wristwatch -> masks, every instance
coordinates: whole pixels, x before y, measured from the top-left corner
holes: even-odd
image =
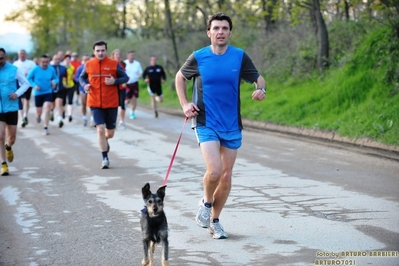
[[[257,88],[257,90],[261,90],[265,95],[266,93],[266,92],[265,88]]]

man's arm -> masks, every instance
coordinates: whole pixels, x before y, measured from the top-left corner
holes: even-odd
[[[259,76],[255,82],[257,86],[255,87],[258,89],[262,88],[266,90],[267,89],[266,86],[266,82],[264,78],[260,75]]]
[[[163,81],[166,81],[166,74],[163,68],[164,67],[161,67],[162,71],[161,74]]]
[[[266,97],[266,82],[264,78],[263,78],[260,74],[255,82],[256,83],[256,87],[255,91],[252,94],[252,99],[255,100],[261,101],[265,99]]]
[[[129,78],[124,69],[118,63],[116,72],[117,78],[115,78],[114,84],[117,85],[123,84],[128,82]]]
[[[31,69],[27,77],[28,82],[30,83],[31,87],[35,88],[37,86],[34,80],[36,66],[35,68]]]
[[[18,81],[20,85],[19,89],[14,93],[18,96],[17,98],[21,96],[23,93],[27,91],[30,86],[30,84],[29,82],[22,71],[19,68],[16,73],[16,78]]]
[[[88,78],[88,74],[86,72],[86,68],[84,65],[81,73],[79,77],[79,81],[80,85],[84,88],[86,84],[88,84],[87,80]]]
[[[175,85],[180,104],[186,117],[191,118],[195,117],[198,113],[199,109],[194,103],[190,102],[188,102],[186,91],[187,86],[186,83],[186,79],[180,70],[179,70],[176,75],[175,80]]]
[[[58,76],[54,68],[52,68],[52,80],[55,85],[59,83],[60,81]]]

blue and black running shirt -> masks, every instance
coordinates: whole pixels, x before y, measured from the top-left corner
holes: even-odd
[[[260,75],[249,56],[241,49],[232,46],[228,46],[226,52],[221,55],[217,55],[212,52],[210,46],[208,46],[196,51],[190,55],[180,70],[186,79],[191,80],[194,76],[192,101],[200,108],[199,114],[193,122],[193,126],[206,126],[220,132],[230,132],[243,128],[241,119],[240,108],[240,84],[241,80],[251,83],[255,82]]]

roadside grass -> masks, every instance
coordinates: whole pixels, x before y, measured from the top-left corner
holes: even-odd
[[[278,124],[315,129],[335,131],[341,135],[353,138],[369,138],[390,145],[399,145],[399,95],[390,95],[389,90],[377,79],[380,75],[379,71],[362,71],[348,76],[344,69],[331,70],[326,77],[310,79],[304,82],[292,85],[291,81],[284,82],[268,81],[267,98],[262,102],[256,102],[251,99],[251,95],[255,87],[251,84],[243,83],[241,87],[241,110],[243,118],[261,121],[267,121]],[[159,104],[159,106],[177,109],[181,109],[176,91],[164,85],[164,102]],[[144,82],[140,82],[140,92],[139,103],[150,106],[150,98],[147,91],[147,86]],[[188,95],[191,95],[190,83],[188,85]]]

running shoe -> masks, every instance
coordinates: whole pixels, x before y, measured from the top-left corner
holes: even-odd
[[[131,112],[129,118],[131,119],[135,119],[136,117],[134,113],[135,112]]]
[[[119,125],[121,128],[126,129],[126,125],[124,121],[120,121]]]
[[[158,118],[158,113],[159,112],[155,111],[155,118]]]
[[[38,123],[42,122],[41,121],[41,117],[39,116],[40,117],[36,117],[37,124]]]
[[[214,239],[223,239],[228,238],[228,235],[224,230],[222,226],[219,221],[215,221],[210,223],[210,227],[208,229],[209,233],[212,234]]]
[[[28,121],[27,117],[23,117],[22,127],[26,127],[24,126],[28,125]]]
[[[6,157],[6,158],[8,162],[12,162],[14,158],[13,150],[12,150],[10,146],[10,150],[5,149]]]
[[[50,134],[48,129],[46,127],[44,130],[44,135],[49,135]]]
[[[58,124],[59,124],[59,128],[62,128],[64,124],[62,120],[60,120]]]
[[[54,121],[54,115],[52,111],[50,114],[50,121]]]
[[[203,202],[203,199],[201,199],[199,203],[199,208],[196,217],[196,221],[197,225],[203,228],[208,228],[210,225],[211,207],[206,207]]]
[[[72,122],[73,119],[72,116],[69,116],[69,117],[68,121],[71,122]]]
[[[7,164],[2,164],[1,169],[1,176],[5,176],[9,175],[9,171],[8,166]]]
[[[88,122],[87,118],[83,118],[83,126],[85,126],[86,127]]]
[[[109,167],[109,162],[108,158],[104,158],[102,162],[101,169],[108,169]]]

